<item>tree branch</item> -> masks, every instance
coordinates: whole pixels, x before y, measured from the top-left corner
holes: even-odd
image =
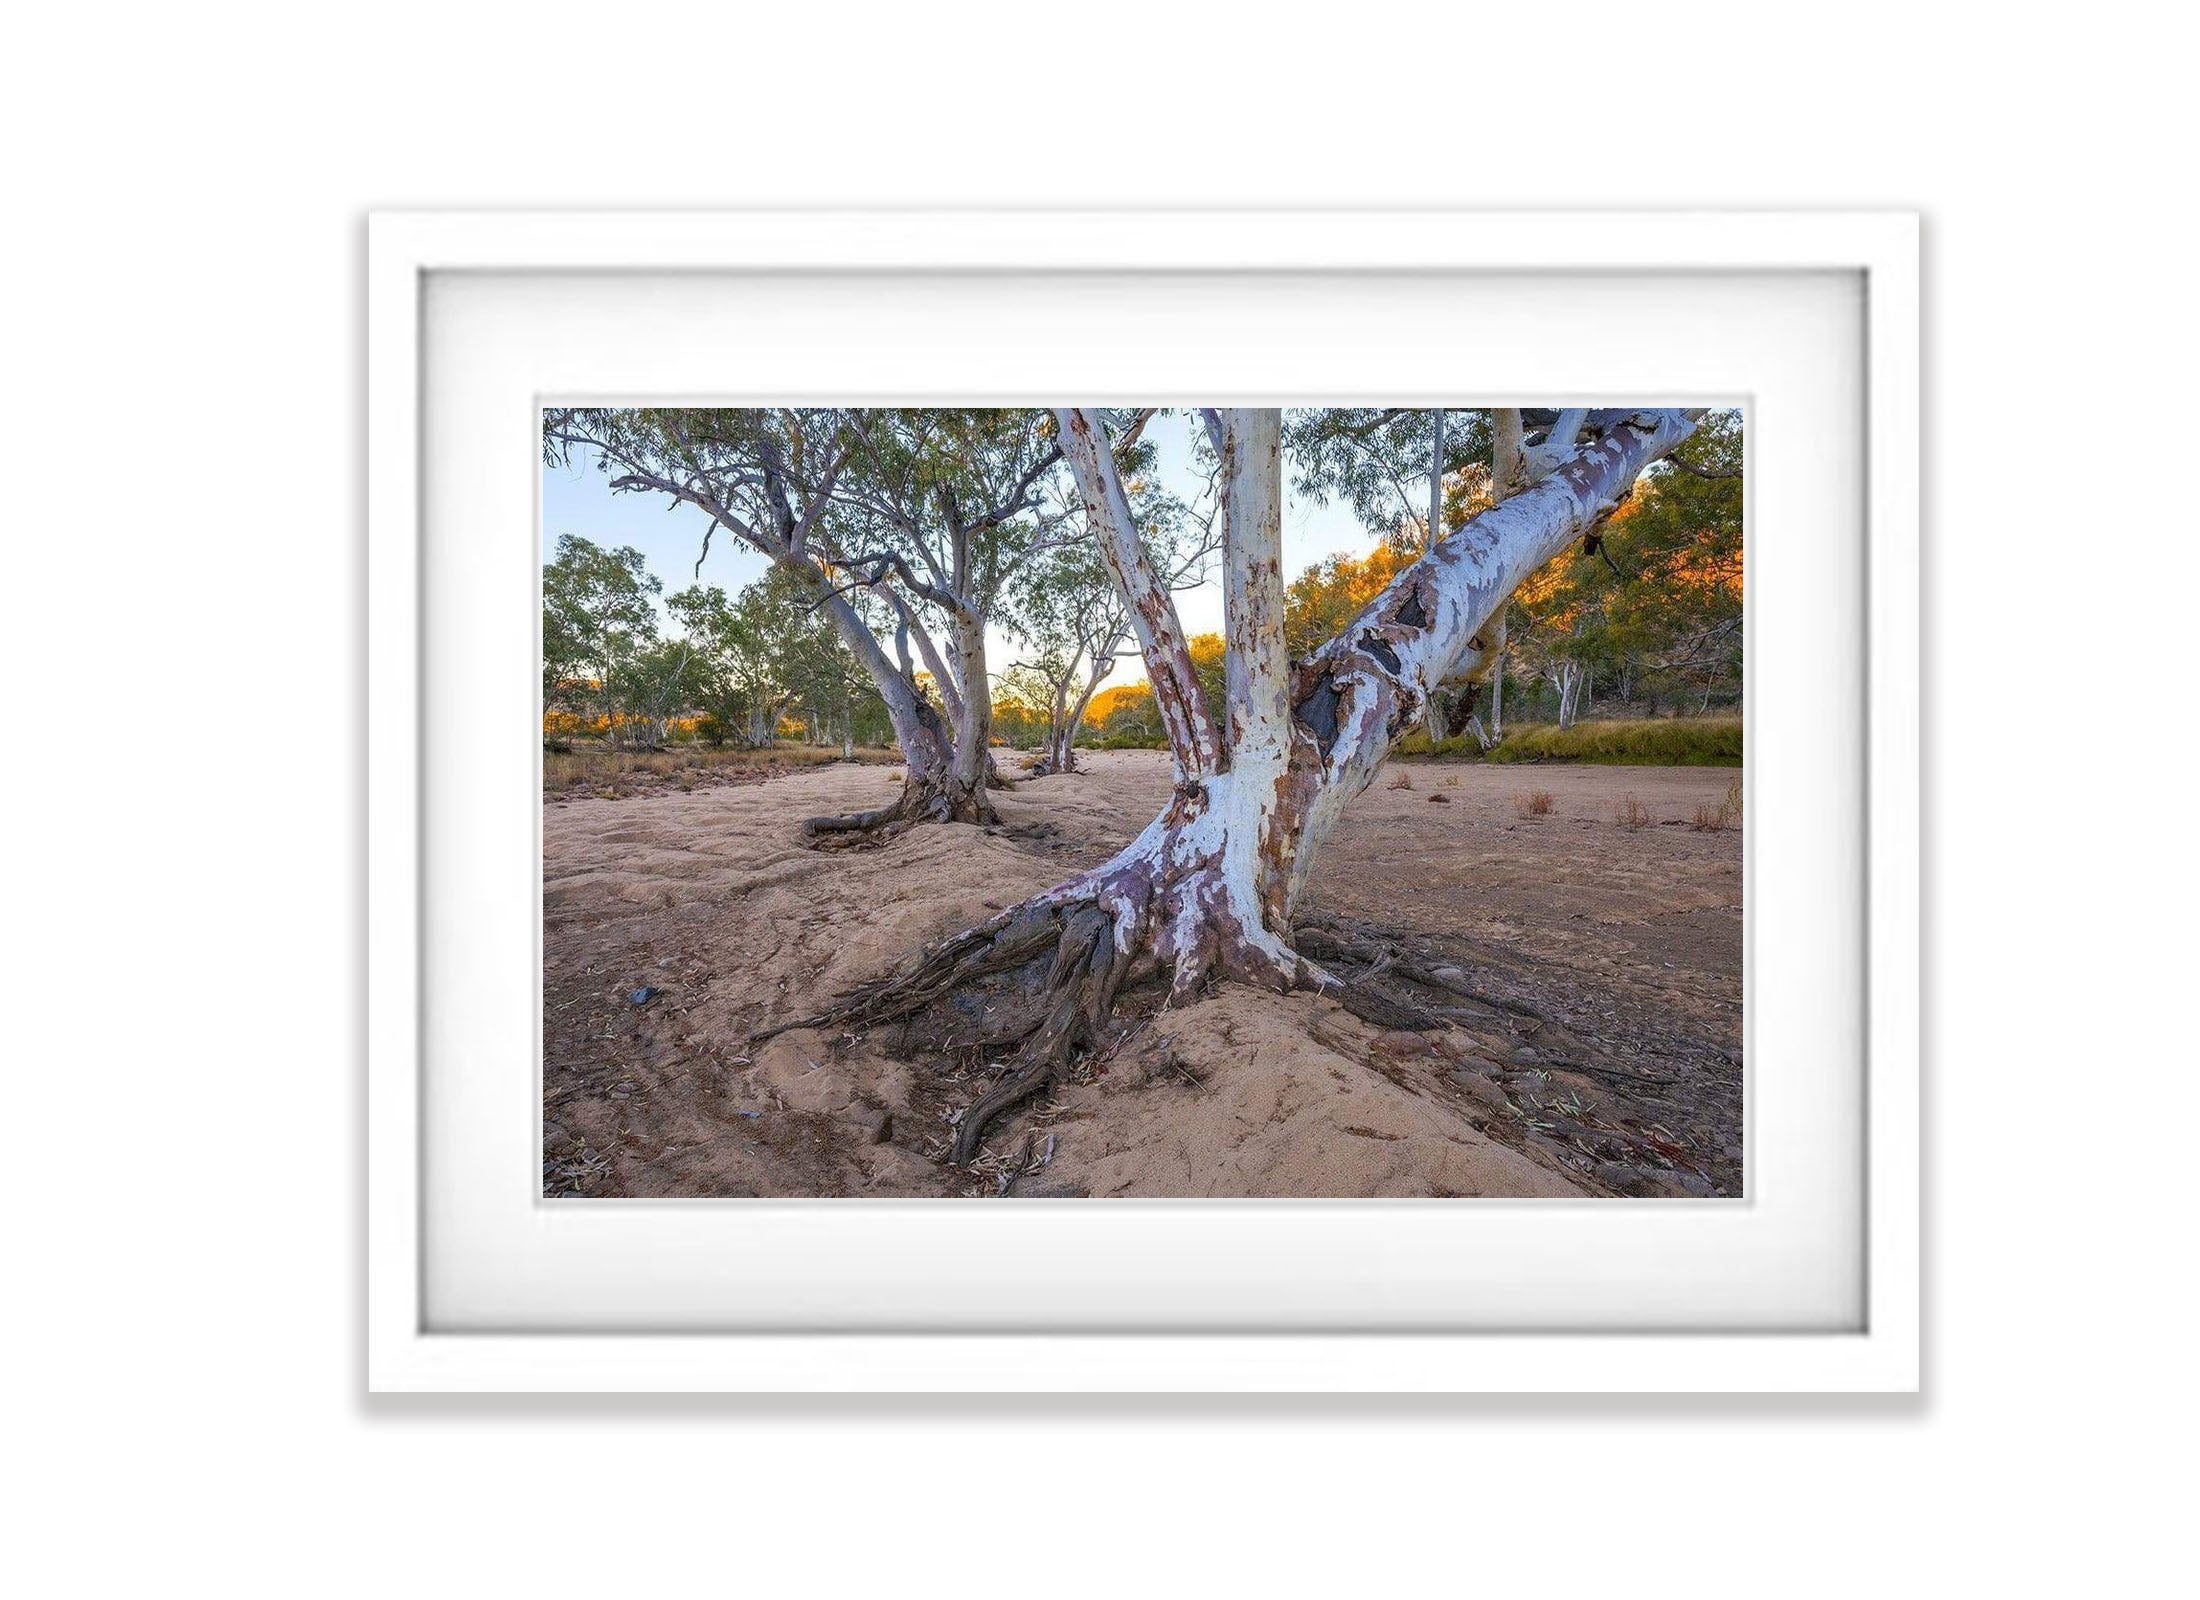
[[[1193,784],[1220,770],[1221,754],[1211,715],[1196,680],[1184,631],[1168,590],[1156,573],[1134,523],[1113,451],[1109,448],[1097,413],[1085,407],[1056,409],[1063,451],[1078,485],[1104,564],[1126,604],[1170,742],[1179,784]]]

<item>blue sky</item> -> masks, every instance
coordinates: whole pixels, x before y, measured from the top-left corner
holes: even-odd
[[[695,508],[653,493],[614,493],[594,463],[576,458],[572,465],[543,467],[543,560],[551,559],[559,535],[575,533],[606,549],[627,546],[640,550],[668,596],[698,581],[734,592],[764,575],[767,559],[722,531],[713,539],[698,578],[694,568],[709,520]],[[1283,538],[1287,577],[1336,552],[1365,553],[1375,542],[1346,506],[1306,500],[1287,488]],[[1151,436],[1157,447],[1156,477],[1188,503],[1198,503],[1205,479],[1192,468],[1191,417],[1175,413],[1156,420]],[[1177,595],[1178,610],[1188,633],[1219,631],[1223,623],[1220,581],[1211,571],[1207,583]],[[989,633],[989,662],[996,673],[1018,659],[1019,644],[997,627]],[[1134,659],[1120,663],[1121,682],[1143,681]]]

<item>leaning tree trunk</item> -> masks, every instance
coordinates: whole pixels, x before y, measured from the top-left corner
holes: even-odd
[[[881,696],[905,761],[905,780],[895,799],[887,806],[851,814],[810,817],[803,824],[804,835],[818,845],[879,843],[919,821],[976,820],[954,781],[955,738],[947,722],[885,654],[875,636],[843,594],[827,588],[823,603],[843,640],[864,667]]]
[[[1164,810],[1116,857],[937,945],[910,969],[860,989],[823,1013],[786,1026],[865,1026],[910,1017],[968,984],[992,983],[1023,999],[1028,1026],[1005,1078],[960,1117],[950,1160],[971,1160],[991,1118],[1039,1093],[1103,1027],[1120,985],[1166,974],[1172,1005],[1189,1002],[1211,978],[1228,978],[1281,990],[1336,981],[1293,949],[1290,919],[1316,855],[1352,799],[1372,783],[1393,742],[1425,716],[1432,693],[1523,579],[1607,518],[1642,470],[1693,432],[1695,414],[1676,411],[1578,413],[1596,436],[1552,463],[1540,482],[1478,516],[1405,570],[1340,633],[1294,672],[1284,647],[1279,411],[1239,410],[1222,413],[1227,720],[1218,731],[1199,690],[1175,607],[1145,556],[1096,413],[1070,408],[1059,413],[1064,447],[1106,562],[1128,604],[1175,760],[1176,789]]]

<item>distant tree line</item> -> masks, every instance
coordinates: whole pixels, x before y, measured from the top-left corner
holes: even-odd
[[[775,569],[730,597],[722,587],[695,585],[660,601],[663,587],[634,548],[608,550],[568,533],[544,569],[543,664],[544,736],[553,743],[593,737],[620,746],[649,749],[691,738],[716,746],[760,747],[788,734],[813,744],[880,745],[891,742],[892,727],[882,702],[853,656],[785,572]]]

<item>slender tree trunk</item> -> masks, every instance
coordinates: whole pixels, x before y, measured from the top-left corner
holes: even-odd
[[[1046,735],[1044,760],[1045,770],[1052,775],[1071,771],[1071,759],[1067,751],[1069,723],[1069,692],[1074,672],[1074,664],[1050,682],[1049,716]]]
[[[1429,509],[1424,544],[1424,551],[1442,539],[1442,504],[1443,462],[1446,427],[1446,411],[1440,407],[1435,413],[1431,456]]]
[[[1127,636],[1121,627],[1110,634],[1091,655],[1085,682],[1069,713],[1063,736],[1063,765],[1057,770],[1074,771],[1076,740],[1090,705],[1101,685],[1113,671],[1115,656]]]

